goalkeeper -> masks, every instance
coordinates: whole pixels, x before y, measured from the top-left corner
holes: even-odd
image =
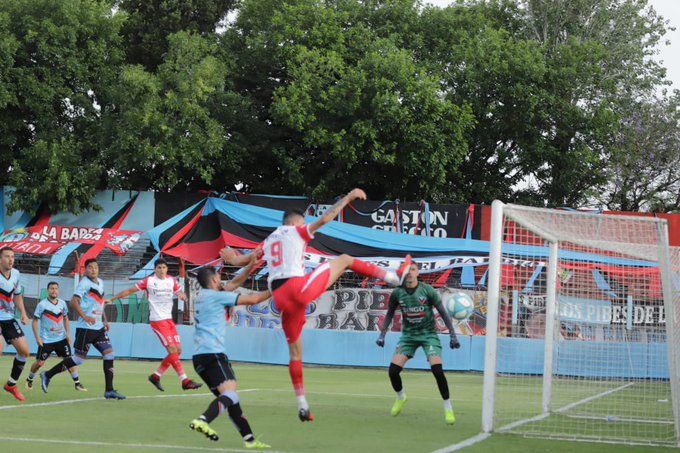
[[[397,288],[391,293],[388,310],[381,328],[380,336],[376,342],[378,346],[384,347],[386,333],[391,323],[398,306],[402,312],[402,334],[389,367],[389,377],[393,388],[397,394],[397,399],[393,405],[391,411],[392,416],[398,415],[407,399],[404,392],[400,375],[406,362],[413,357],[418,347],[422,347],[426,355],[444,402],[445,418],[446,425],[455,423],[455,417],[449,397],[449,390],[447,380],[443,372],[441,354],[441,344],[436,331],[433,307],[437,308],[439,313],[450,333],[450,347],[457,350],[460,346],[450,318],[443,306],[440,297],[432,287],[418,280],[419,271],[417,266],[414,262],[410,267],[402,287]]]

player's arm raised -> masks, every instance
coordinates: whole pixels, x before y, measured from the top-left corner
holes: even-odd
[[[255,268],[257,261],[257,253],[252,253],[247,255],[241,255],[249,257],[249,261],[247,265],[241,269],[241,272],[235,277],[228,282],[223,286],[224,290],[229,291],[233,291],[242,285],[247,279]]]
[[[110,298],[105,301],[105,303],[109,304],[116,300],[121,299],[135,293],[139,291],[139,290],[136,285],[126,289],[116,294]]]
[[[267,290],[268,291],[264,291],[247,294],[240,294],[237,301],[237,305],[254,305],[262,302],[266,300],[271,297],[271,293]]]
[[[348,204],[354,200],[359,199],[366,200],[366,194],[362,189],[356,188],[339,200],[320,217],[315,221],[308,225],[309,233],[313,235],[317,230],[337,217],[339,214]]]
[[[261,243],[249,253],[247,254],[238,255],[232,248],[228,246],[220,250],[220,257],[224,263],[234,266],[244,266],[251,262],[252,259],[261,257],[262,253],[262,248]]]
[[[431,289],[430,299],[433,306],[436,308],[449,331],[450,337],[450,349],[456,349],[460,348],[460,344],[457,338],[454,327],[449,315],[444,307],[440,297],[438,293],[433,289]]]
[[[390,296],[388,310],[382,324],[379,337],[376,341],[376,344],[380,347],[384,347],[385,337],[386,333],[391,325],[395,311],[398,306],[398,297],[395,293],[398,291],[394,290]]]

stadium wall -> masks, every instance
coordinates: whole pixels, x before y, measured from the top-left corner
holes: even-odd
[[[557,374],[567,376],[653,379],[665,379],[669,378],[665,343],[589,342],[571,341],[561,344],[561,356],[555,369]],[[375,345],[376,333],[329,330],[303,329],[305,363],[338,366],[350,366],[387,367],[399,340],[399,333],[388,333],[384,349]],[[288,363],[288,353],[282,329],[257,329],[242,327],[230,327],[227,331],[227,353],[233,361],[251,362],[283,365]],[[140,359],[160,359],[167,354],[147,324],[111,323],[110,335],[116,357]],[[498,355],[504,359],[497,364],[499,373],[541,375],[543,370],[543,340],[512,338],[499,338]],[[448,335],[441,335],[444,370],[483,372],[484,360],[484,336],[459,336],[461,348],[453,351],[448,346]],[[183,346],[181,359],[190,359],[193,353],[193,326],[178,325],[177,329]],[[406,366],[412,369],[430,369],[422,350],[418,350],[417,354]],[[603,367],[601,362],[581,360],[587,356],[598,357],[621,357],[621,360],[608,363]],[[29,342],[32,355],[37,351],[37,345],[30,327],[25,326],[24,331]],[[15,352],[11,346],[5,345],[5,353]],[[92,348],[90,355],[97,358],[98,353]],[[71,338],[75,338],[73,325]]]

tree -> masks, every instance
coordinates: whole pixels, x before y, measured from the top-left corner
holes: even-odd
[[[524,194],[527,201],[538,204],[578,206],[585,202],[592,188],[605,185],[606,170],[610,157],[610,147],[625,111],[620,105],[630,99],[639,99],[649,96],[655,89],[666,84],[664,68],[653,58],[655,47],[666,31],[667,23],[650,8],[645,0],[524,0],[522,10],[526,15],[526,36],[541,44],[548,71],[541,86],[545,93],[545,114],[537,124],[545,137],[544,143],[527,154],[523,169],[535,181]]]
[[[198,35],[182,31],[168,36],[169,48],[162,63],[153,74],[138,65],[129,65],[124,67],[115,86],[115,95],[103,114],[104,130],[104,160],[108,173],[108,186],[114,188],[125,188],[162,190],[183,189],[193,190],[210,184],[216,168],[234,172],[238,168],[236,156],[221,153],[226,135],[220,124],[212,117],[209,109],[211,97],[223,91],[226,67],[214,56],[216,48],[213,42]]]
[[[20,209],[33,210],[38,202],[44,202],[54,211],[64,209],[74,212],[92,208],[95,190],[103,188],[98,139],[100,106],[106,104],[107,88],[115,78],[116,70],[122,58],[119,31],[122,17],[112,13],[110,2],[91,0],[66,0],[58,2],[47,0],[18,0],[10,2],[0,2],[0,27],[4,27],[0,49],[1,78],[0,105],[0,155],[12,157],[9,181],[16,189],[8,207],[9,211]]]
[[[441,97],[438,80],[428,75],[426,67],[420,65],[409,50],[400,49],[399,18],[403,23],[418,17],[414,2],[357,2],[348,0],[339,2],[299,1],[276,5],[257,1],[245,2],[233,29],[225,35],[224,45],[242,66],[236,68],[236,90],[252,95],[255,117],[261,128],[259,140],[267,140],[267,146],[255,146],[256,161],[268,160],[273,164],[271,169],[255,168],[243,177],[251,190],[277,191],[282,188],[322,198],[335,196],[353,185],[361,185],[381,197],[443,197],[447,178],[465,154],[464,132],[473,123],[466,105],[457,105]]]
[[[127,62],[133,64],[140,64],[152,72],[162,62],[165,54],[169,49],[168,37],[180,31],[185,31],[203,36],[214,34],[219,23],[226,18],[228,12],[234,7],[236,0],[121,0],[116,4],[121,10],[125,11],[128,17],[122,29],[127,51]]]
[[[646,210],[667,212],[680,210],[680,93],[666,99],[653,99],[630,102],[626,116],[622,117],[613,146],[612,156],[607,168],[607,184],[604,190],[594,193],[593,198],[611,210],[635,211]]]

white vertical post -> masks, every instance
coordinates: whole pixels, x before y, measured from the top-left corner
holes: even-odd
[[[678,318],[676,304],[680,303],[680,297],[674,288],[670,272],[670,260],[667,225],[666,220],[658,220],[657,227],[659,256],[658,254],[660,276],[666,316],[666,340],[669,372],[671,388],[671,395],[674,418],[674,424],[676,436],[676,445],[680,447],[680,381],[679,377],[680,373],[680,364],[678,358],[680,353],[677,349],[679,345],[677,336]]]
[[[553,360],[554,344],[555,340],[556,308],[557,303],[556,294],[557,267],[558,259],[558,243],[552,240],[549,244],[549,256],[547,272],[546,316],[544,347],[544,361],[542,399],[542,410],[544,415],[550,413],[550,406],[552,390]]]
[[[491,231],[488,276],[487,307],[487,312],[483,390],[482,425],[482,431],[487,433],[492,431],[494,426],[494,411],[496,368],[496,357],[498,322],[498,312],[500,292],[501,257],[501,249],[503,234],[503,203],[498,200],[492,202]]]

